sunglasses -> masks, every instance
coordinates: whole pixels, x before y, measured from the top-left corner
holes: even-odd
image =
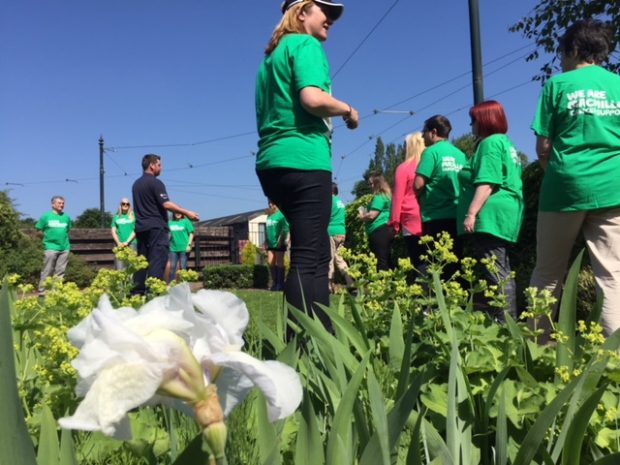
[[[122,202],[121,204],[122,206],[126,205],[128,206],[131,204],[127,202]]]

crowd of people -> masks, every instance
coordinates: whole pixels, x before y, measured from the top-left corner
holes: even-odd
[[[612,30],[608,24],[594,20],[582,20],[568,27],[560,42],[563,73],[549,80],[544,86],[532,128],[537,136],[537,155],[545,172],[541,191],[537,230],[537,258],[531,284],[559,295],[572,246],[582,230],[591,256],[598,291],[603,299],[603,326],[608,335],[620,326],[620,311],[614,308],[620,299],[620,192],[613,184],[620,174],[620,77],[600,67],[611,51]],[[333,232],[328,230],[330,215],[329,189],[331,182],[331,117],[342,117],[348,129],[358,128],[359,116],[353,106],[332,96],[328,62],[322,46],[330,29],[343,13],[344,5],[328,0],[286,0],[282,5],[283,16],[273,32],[258,73],[256,87],[256,110],[259,141],[256,169],[264,193],[278,206],[290,224],[291,264],[285,287],[285,299],[293,306],[319,318],[329,330],[332,325],[321,309],[329,304],[330,275],[330,241],[334,250]],[[456,255],[461,258],[465,252],[479,261],[492,261],[494,270],[480,269],[489,283],[501,285],[506,298],[506,309],[495,308],[481,298],[474,304],[501,323],[506,313],[517,316],[516,292],[507,251],[519,236],[524,211],[520,158],[508,135],[508,119],[500,102],[487,100],[470,108],[471,130],[476,140],[475,152],[470,159],[450,142],[451,123],[443,114],[427,118],[421,131],[406,138],[406,158],[396,171],[393,190],[380,172],[371,175],[369,181],[373,195],[367,208],[360,208],[359,217],[365,224],[371,251],[376,256],[378,270],[391,268],[390,249],[395,234],[403,234],[411,262],[423,273],[425,263],[420,261],[420,236],[447,232],[452,238]]]
[[[350,287],[355,286],[339,252],[345,240],[345,207],[332,180],[331,139],[333,117],[341,117],[348,129],[355,130],[361,120],[355,107],[332,95],[328,61],[322,45],[335,21],[343,14],[344,5],[328,0],[285,0],[281,7],[283,16],[273,32],[256,78],[256,111],[259,140],[255,171],[269,203],[265,244],[274,290],[283,290],[287,303],[318,318],[330,332],[332,323],[322,308],[328,307],[337,269]],[[531,129],[535,132],[537,157],[544,171],[537,224],[537,257],[530,283],[559,297],[571,250],[580,232],[585,237],[602,305],[602,322],[607,336],[620,327],[620,190],[615,187],[620,176],[620,77],[601,66],[611,51],[612,31],[607,23],[587,19],[569,26],[559,43],[563,72],[545,82]],[[372,173],[368,181],[373,195],[368,205],[359,209],[358,216],[365,226],[371,251],[376,258],[378,271],[392,268],[391,249],[395,235],[402,235],[412,264],[421,273],[425,272],[420,236],[449,233],[456,257],[471,256],[479,262],[492,261],[493,271],[482,265],[479,273],[491,284],[499,285],[507,301],[504,309],[489,304],[482,295],[475,298],[474,305],[500,323],[506,315],[518,316],[516,290],[509,259],[509,249],[518,239],[524,212],[520,156],[507,134],[510,126],[503,105],[492,100],[475,104],[469,111],[476,147],[470,159],[450,141],[452,126],[447,117],[437,114],[425,120],[421,131],[410,134],[405,140],[405,159],[396,170],[392,187],[381,173]],[[148,269],[135,273],[135,293],[144,293],[147,275],[163,279],[169,261],[173,280],[178,266],[185,269],[198,214],[172,202],[158,177],[162,170],[160,156],[148,153],[142,160],[143,175],[132,187],[134,210],[128,198],[123,198],[112,221],[112,235],[117,247],[133,247],[148,259]],[[52,197],[52,208],[35,225],[43,237],[45,256],[39,291],[49,275],[63,275],[67,262],[71,220],[64,212],[64,198]],[[290,266],[286,277],[284,256],[290,247]],[[449,277],[458,264],[444,270]]]

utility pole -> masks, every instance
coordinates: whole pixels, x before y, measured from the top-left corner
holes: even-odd
[[[470,41],[471,45],[472,73],[474,96],[474,105],[484,101],[482,60],[480,30],[479,9],[478,0],[469,0]]]
[[[99,170],[100,192],[100,206],[101,224],[101,228],[105,228],[105,211],[104,188],[104,140],[102,134],[99,139]]]

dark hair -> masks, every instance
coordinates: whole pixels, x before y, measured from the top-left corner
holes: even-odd
[[[448,138],[452,128],[451,124],[447,117],[440,115],[434,115],[426,120],[424,123],[424,129],[429,131],[434,129],[439,137],[444,138]]]
[[[613,28],[609,22],[604,22],[597,20],[588,19],[578,21],[568,27],[564,34],[560,39],[559,51],[566,56],[575,57],[581,62],[590,63],[600,63],[606,60],[609,54],[612,50],[613,38]]]
[[[502,104],[494,100],[488,100],[480,103],[472,107],[469,111],[469,116],[478,124],[477,128],[478,136],[485,137],[495,134],[505,134],[508,130],[508,124],[505,112]]]
[[[155,163],[162,158],[158,155],[154,154],[146,154],[142,159],[142,165],[143,171],[147,170],[151,164]]]
[[[338,186],[335,182],[332,182],[332,194],[334,195],[338,195],[339,191]]]

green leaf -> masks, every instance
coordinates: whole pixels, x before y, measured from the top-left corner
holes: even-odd
[[[568,401],[579,381],[578,377],[569,383],[554,399],[541,413],[526,435],[512,465],[530,465],[540,446],[544,440],[546,432],[551,425],[562,408]]]
[[[403,333],[403,327],[401,315],[397,304],[395,305],[393,310],[389,336],[389,366],[395,370],[399,369],[402,365],[405,349],[405,345]]]
[[[389,435],[385,404],[385,400],[378,382],[371,369],[367,379],[369,398],[375,432],[378,438],[379,454],[380,462],[375,462],[384,465],[390,465],[390,454]]]
[[[254,405],[256,409],[257,427],[257,446],[259,451],[260,463],[264,465],[281,465],[280,443],[275,426],[269,421],[268,417],[266,401],[262,393],[258,391]]]
[[[301,408],[301,414],[299,420],[299,426],[295,451],[295,458],[294,463],[297,465],[321,465],[325,464],[323,442],[319,428],[319,422],[317,418],[307,392],[305,392]]]
[[[620,453],[613,453],[597,460],[590,465],[617,465],[620,461]]]
[[[332,422],[332,428],[329,434],[327,448],[327,465],[348,465],[352,463],[352,455],[351,432],[352,428],[351,421],[352,412],[359,388],[366,372],[366,366],[370,357],[370,351],[364,358],[362,362],[353,376],[343,395]]]
[[[607,386],[602,386],[591,395],[581,406],[575,415],[570,425],[566,438],[565,446],[562,453],[562,465],[580,465],[581,449],[588,425],[589,421],[601,398]]]
[[[414,426],[412,433],[406,460],[406,465],[422,465],[422,456],[420,452],[420,448],[421,436],[420,434],[421,430],[421,426],[424,419],[424,414],[419,414]]]
[[[51,411],[47,405],[43,405],[41,409],[41,426],[40,433],[37,456],[37,461],[38,465],[58,465],[59,461],[60,450],[56,426],[56,422]]]
[[[405,344],[403,356],[398,379],[398,383],[396,391],[396,398],[400,398],[404,393],[409,380],[411,367],[412,349],[414,319],[410,317],[407,329],[407,336]]]
[[[506,398],[503,387],[499,393],[499,407],[496,425],[495,448],[496,458],[495,465],[507,465],[508,461],[508,430],[506,410]]]
[[[578,286],[577,285],[578,277],[584,252],[584,249],[582,249],[571,266],[567,276],[561,300],[558,327],[567,340],[558,342],[556,364],[557,367],[566,366],[571,372],[574,367],[574,357],[576,345],[575,332],[576,334],[576,317],[577,295]]]
[[[0,397],[2,401],[2,421],[0,421],[0,464],[15,465],[36,465],[36,461],[33,444],[25,423],[21,402],[18,394],[16,382],[11,317],[13,302],[9,292],[8,285],[4,280],[0,294]]]
[[[353,324],[337,312],[329,307],[321,306],[321,307],[328,315],[331,319],[334,326],[348,341],[352,345],[359,354],[365,354],[369,349],[369,345],[367,339],[357,330]],[[340,342],[344,345],[348,342],[340,338],[339,338]]]
[[[71,430],[61,429],[60,454],[59,465],[78,465],[78,464],[75,452],[75,445],[73,440]]]

